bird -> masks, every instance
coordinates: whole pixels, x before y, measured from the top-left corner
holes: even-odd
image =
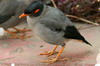
[[[60,10],[57,8],[52,7],[47,5],[40,1],[35,1],[33,2],[27,6],[27,7],[24,11],[19,17],[20,18],[27,17],[27,21],[29,26],[32,30],[34,34],[35,35],[41,39],[42,40],[49,44],[55,45],[54,49],[52,51],[48,52],[41,53],[41,55],[46,55],[50,56],[54,54],[56,49],[59,45],[62,46],[62,47],[58,53],[56,57],[49,60],[43,60],[43,62],[49,63],[53,63],[59,60],[59,57],[64,49],[66,45],[66,41],[67,42],[71,39],[79,40],[87,44],[88,45],[92,46],[89,42],[85,40],[85,39],[80,33],[68,17],[66,17],[64,13]]]
[[[0,27],[1,27],[7,32],[13,35],[13,37],[16,37],[17,39],[18,35],[16,33],[9,30],[7,29],[12,28],[16,30],[16,32],[22,32],[22,33],[26,31],[30,31],[26,29],[21,30],[17,28],[14,27],[16,26],[22,21],[24,21],[24,19],[19,19],[18,17],[23,11],[27,5],[24,1],[25,0],[0,0]]]

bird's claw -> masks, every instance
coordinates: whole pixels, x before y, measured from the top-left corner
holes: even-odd
[[[30,38],[32,36],[26,36],[25,34],[21,35],[19,35],[15,34],[11,36],[8,38],[13,39],[19,39],[23,40],[27,38]]]
[[[47,63],[53,63],[59,60],[56,60],[58,59],[53,58],[50,60],[42,60],[42,62]]]
[[[42,60],[42,62],[47,63],[53,63],[57,61],[62,61],[71,60],[69,58],[65,58],[61,59],[52,58],[49,60]]]
[[[46,52],[39,54],[41,55],[45,55],[49,56],[59,53],[57,51],[53,52],[44,51]]]
[[[18,29],[14,27],[12,28],[16,30],[15,33],[24,33],[30,31],[32,30],[30,29],[25,29],[27,28],[19,29]]]
[[[13,35],[8,38],[13,39],[17,39],[19,37],[15,35]]]
[[[21,35],[17,38],[23,40],[27,38],[30,38],[32,36]]]

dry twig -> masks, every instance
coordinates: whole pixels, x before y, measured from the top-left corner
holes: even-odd
[[[55,3],[54,0],[51,0],[51,1],[53,4],[56,9],[57,7]]]
[[[85,19],[75,16],[66,14],[66,16],[73,18],[75,18],[85,22],[88,23],[95,25],[99,26],[98,25],[100,24],[96,23],[95,23],[91,21]]]
[[[66,14],[67,17],[75,18],[85,22],[88,23],[98,26],[100,24],[96,23],[95,23],[91,21],[85,19],[75,16]],[[55,8],[57,8],[56,4],[55,4],[54,0],[51,0]]]

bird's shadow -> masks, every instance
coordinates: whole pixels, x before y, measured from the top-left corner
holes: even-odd
[[[61,56],[61,58],[67,57],[70,58],[71,60],[75,60],[75,61],[79,59],[84,59],[84,58],[88,57],[94,53],[91,50],[83,51],[83,52],[76,52],[76,53],[65,53],[63,56]],[[76,60],[75,59],[76,59]]]

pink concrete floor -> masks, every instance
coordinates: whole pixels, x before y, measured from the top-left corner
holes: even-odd
[[[98,50],[100,47],[100,38],[99,40],[100,36],[100,27],[97,27],[95,26],[93,27],[80,30],[81,34],[94,46],[92,48],[91,46],[84,44],[86,43],[83,43],[75,41],[72,40],[66,43],[66,47],[64,51],[60,57],[61,58],[67,57],[71,59],[70,60],[64,61],[59,61],[55,63],[52,64],[42,63],[41,60],[46,60],[49,58],[46,56],[40,56],[39,54],[43,52],[44,51],[48,51],[53,50],[51,49],[55,46],[46,43],[42,41],[41,40],[34,37],[34,34],[32,38],[29,38],[25,40],[13,39],[2,39],[1,37],[0,42],[0,66],[12,66],[9,64],[14,63],[17,65],[15,66],[94,66],[94,65],[96,62],[96,58],[98,51]],[[93,25],[81,24],[74,24],[78,27],[82,26],[83,27],[89,27]],[[25,25],[27,24],[22,24],[18,26],[20,28],[24,26]],[[28,32],[29,35],[32,35],[32,32]],[[62,47],[58,46],[60,47],[56,50],[58,50]],[[50,57],[54,57],[57,55],[54,55]]]

